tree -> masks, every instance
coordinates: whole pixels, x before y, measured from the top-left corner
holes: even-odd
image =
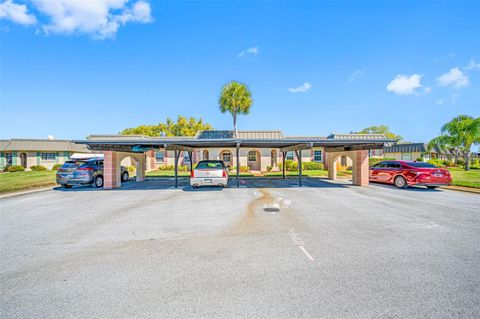
[[[166,123],[160,123],[157,125],[141,125],[137,127],[125,129],[119,133],[128,135],[133,134],[140,134],[148,136],[194,136],[198,131],[205,130],[211,130],[212,126],[208,123],[204,123],[202,119],[197,119],[193,117],[187,118],[179,115],[176,122],[169,118],[167,118]]]
[[[400,141],[403,140],[403,137],[399,135],[392,133],[387,125],[381,125],[377,126],[371,126],[364,129],[358,132],[355,133],[358,134],[381,134],[385,135],[386,138],[393,139]]]
[[[221,112],[224,113],[228,112],[232,115],[235,137],[238,137],[237,130],[237,115],[244,114],[248,114],[253,103],[250,90],[246,84],[241,83],[233,81],[224,85],[221,92],[219,99],[219,107]]]
[[[428,144],[430,148],[435,146],[442,150],[452,150],[456,160],[460,154],[465,160],[465,170],[470,170],[471,149],[474,144],[480,144],[480,117],[476,118],[466,115],[459,115],[441,127],[441,135],[431,140]]]

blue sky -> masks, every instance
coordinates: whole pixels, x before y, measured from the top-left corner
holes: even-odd
[[[231,116],[218,112],[217,99],[222,85],[231,80],[248,83],[255,102],[250,114],[239,118],[239,129],[279,129],[290,135],[323,135],[355,131],[371,125],[385,124],[409,141],[427,141],[438,134],[440,126],[458,114],[480,115],[480,2],[347,2],[193,1],[97,0],[94,4],[78,0],[0,0],[1,73],[0,92],[0,138],[44,138],[52,134],[57,138],[80,139],[92,133],[117,133],[124,128],[145,124],[153,124],[178,115],[201,117],[218,129],[231,129]]]

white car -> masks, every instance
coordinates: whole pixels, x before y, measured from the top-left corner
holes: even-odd
[[[195,188],[197,188],[200,186],[215,186],[228,187],[228,169],[223,161],[217,160],[203,160],[205,161],[200,161],[192,172],[190,180],[190,185]]]

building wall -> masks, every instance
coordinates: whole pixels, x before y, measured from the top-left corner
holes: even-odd
[[[30,170],[30,167],[34,165],[40,165],[45,166],[50,171],[55,164],[62,164],[69,159],[73,152],[65,151],[56,152],[34,151],[23,151],[19,151],[5,152],[0,153],[0,168],[3,169],[7,164],[6,158],[8,153],[12,153],[12,165],[21,165],[21,154],[24,153],[27,155],[26,170]],[[50,153],[55,154],[55,157],[49,160],[42,159],[41,153]]]
[[[272,166],[273,171],[279,170],[279,166],[282,162],[282,154],[280,149],[264,148],[241,148],[239,151],[239,156],[240,166],[249,166],[248,155],[250,151],[256,151],[257,159],[260,165],[259,170],[266,171],[268,166]],[[208,151],[208,159],[213,160],[223,160],[222,156],[224,152],[231,152],[231,162],[229,163],[232,168],[236,166],[236,148],[199,148],[194,150],[192,155],[194,164],[198,163],[200,160],[204,160],[204,151]],[[163,165],[174,165],[174,151],[172,150],[165,151],[163,163],[155,161],[155,152],[147,152],[147,170],[157,169]],[[314,150],[302,150],[302,162],[308,162],[313,161]],[[185,157],[186,152],[181,152],[179,161],[179,165],[189,165],[188,161]],[[272,165],[272,150],[276,151],[276,162]],[[325,151],[321,148],[314,148],[322,151],[322,163],[325,163]],[[298,162],[298,159],[294,153],[294,161]]]

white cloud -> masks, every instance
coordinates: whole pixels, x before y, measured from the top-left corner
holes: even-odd
[[[297,93],[302,92],[302,93],[307,91],[311,89],[312,85],[310,84],[312,83],[306,82],[305,83],[298,87],[294,88],[288,88],[288,91],[292,93]]]
[[[443,99],[440,99],[436,101],[435,104],[440,105],[442,105],[444,103]]]
[[[417,74],[410,75],[412,76],[404,75],[396,75],[394,79],[387,85],[387,90],[399,95],[409,95],[417,93],[416,89],[420,88],[422,87],[421,82],[421,76]],[[429,87],[424,89],[428,91],[424,93],[428,93],[430,91]]]
[[[254,56],[258,54],[259,50],[258,51],[258,46],[255,46],[242,51],[238,54],[238,58],[241,58],[247,55],[252,55]]]
[[[469,79],[467,75],[462,72],[459,68],[452,68],[450,71],[444,74],[437,78],[437,83],[441,86],[450,86],[458,89],[469,85]]]
[[[31,25],[36,24],[37,20],[34,15],[28,13],[28,9],[26,5],[13,3],[13,0],[8,0],[0,4],[0,19],[6,19],[24,25]]]
[[[478,63],[473,59],[471,59],[468,64],[464,67],[462,68],[465,70],[470,71],[468,70],[480,69],[480,63]]]
[[[70,34],[88,34],[98,39],[113,38],[120,27],[130,22],[141,23],[149,23],[153,21],[150,4],[144,0],[139,0],[132,2],[128,0],[31,0],[31,4],[38,12],[37,18],[41,23],[41,28],[45,33]]]
[[[360,70],[356,70],[353,72],[352,73],[348,79],[348,82],[352,82],[359,78],[360,77],[364,74],[365,74],[365,70],[363,69],[358,69]]]

